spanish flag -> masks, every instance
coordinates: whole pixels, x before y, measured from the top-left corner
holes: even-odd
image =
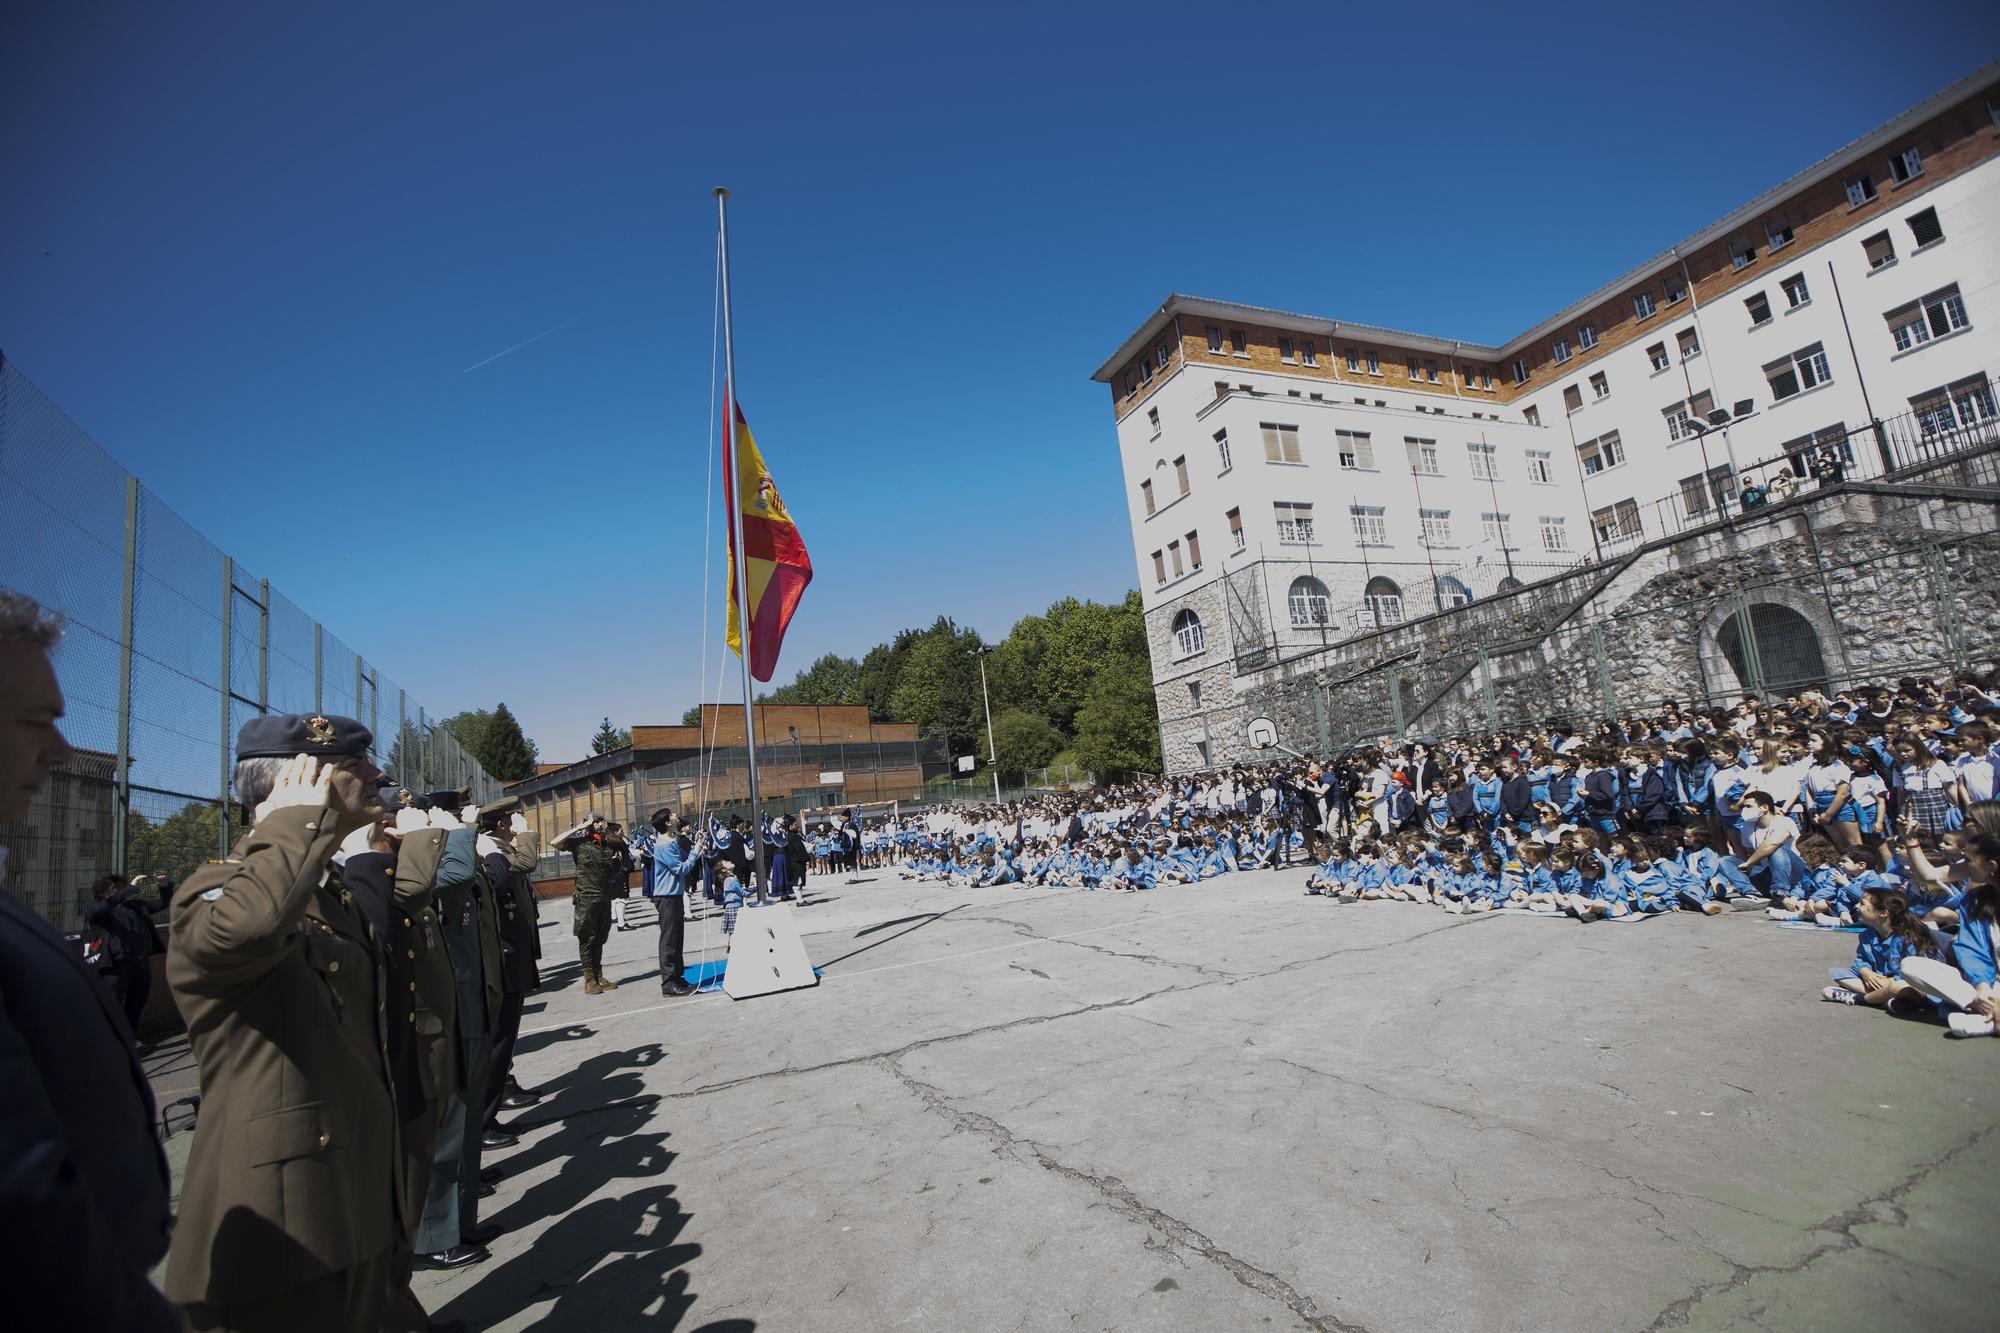
[[[741,495],[742,532],[747,558],[747,602],[750,618],[750,671],[756,680],[767,683],[774,674],[784,634],[813,572],[802,538],[784,505],[739,407],[735,411],[735,473],[730,477],[725,453],[725,512],[732,515]],[[733,521],[728,527],[727,642],[741,657],[744,653],[736,592],[736,541]]]

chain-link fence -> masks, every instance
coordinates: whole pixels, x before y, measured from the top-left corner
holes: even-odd
[[[68,630],[54,657],[69,711],[63,727],[78,756],[35,801],[26,819],[0,830],[14,891],[60,929],[76,928],[93,880],[109,871],[179,877],[225,850],[240,830],[228,796],[235,734],[247,719],[265,713],[324,713],[357,717],[375,733],[376,761],[405,785],[419,790],[469,786],[488,797],[499,787],[421,705],[279,592],[216,547],[125,471],[13,365],[0,356],[0,583],[64,615]]]

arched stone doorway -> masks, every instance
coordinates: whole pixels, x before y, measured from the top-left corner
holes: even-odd
[[[1734,675],[1737,687],[1744,692],[1792,693],[1806,688],[1825,690],[1830,682],[1819,630],[1807,616],[1790,606],[1770,601],[1758,601],[1748,606],[1749,633],[1747,645],[1742,616],[1734,607],[1712,620],[1712,643]]]

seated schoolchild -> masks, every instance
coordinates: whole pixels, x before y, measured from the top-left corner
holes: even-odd
[[[1879,888],[1863,892],[1854,912],[1865,929],[1858,939],[1854,962],[1843,976],[1822,991],[1822,999],[1853,1005],[1862,1004],[1915,1013],[1923,994],[1902,976],[1908,960],[1937,957],[1939,949],[1929,930],[1910,913],[1903,896]]]
[[[1950,1034],[1959,1037],[1990,1036],[2000,1033],[2000,975],[1996,975],[1995,930],[2000,914],[2000,838],[1983,832],[1970,833],[1959,840],[1970,886],[1959,901],[1959,931],[1951,949],[1951,963],[1915,956],[1905,958],[1901,978],[1938,1002],[1945,1009]]]
[[[1631,909],[1619,877],[1607,873],[1609,863],[1602,853],[1593,853],[1579,859],[1576,868],[1580,878],[1576,890],[1563,905],[1566,913],[1583,922],[1628,915]]]

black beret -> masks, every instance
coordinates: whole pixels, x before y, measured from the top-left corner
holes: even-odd
[[[366,755],[373,741],[372,733],[355,719],[324,715],[271,715],[252,719],[240,729],[235,756],[240,760],[261,757],[289,758],[301,754],[329,757]]]

